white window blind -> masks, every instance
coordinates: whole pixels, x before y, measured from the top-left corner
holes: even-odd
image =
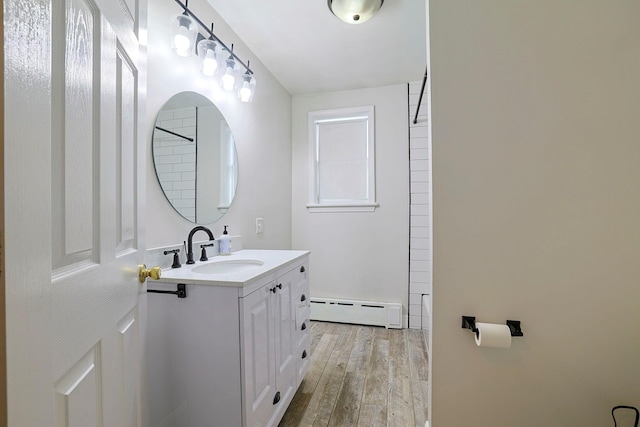
[[[374,106],[309,112],[309,119],[310,182],[308,208],[313,211],[373,211],[377,205],[375,201],[375,177]]]

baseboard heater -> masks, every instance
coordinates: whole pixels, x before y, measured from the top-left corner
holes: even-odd
[[[402,328],[402,305],[398,303],[374,302],[350,300],[319,298],[312,298],[310,299],[311,307],[311,319],[315,320],[344,323],[383,326],[387,328],[391,328],[398,329]]]

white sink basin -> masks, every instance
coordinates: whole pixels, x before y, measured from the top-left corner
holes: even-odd
[[[244,272],[261,266],[265,263],[261,260],[249,259],[243,259],[241,260],[231,260],[215,261],[210,263],[197,266],[191,269],[192,273],[203,274],[225,274],[229,273]]]

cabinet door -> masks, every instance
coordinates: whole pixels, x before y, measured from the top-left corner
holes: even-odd
[[[293,369],[294,359],[294,347],[295,313],[293,310],[293,284],[295,277],[295,270],[278,278],[274,295],[274,307],[276,356],[277,377],[285,375],[288,370]]]
[[[244,410],[246,418],[246,426],[264,426],[264,419],[271,410],[276,389],[274,346],[275,340],[273,322],[273,301],[272,292],[275,288],[275,283],[271,282],[242,299],[243,320],[244,372],[245,385],[244,394]]]
[[[269,427],[277,425],[293,397],[296,387],[296,366],[294,354],[295,346],[295,315],[293,294],[294,288],[295,270],[281,276],[277,279],[275,291],[272,296],[274,303],[275,347],[276,392],[278,397],[273,401],[272,413],[265,425]]]

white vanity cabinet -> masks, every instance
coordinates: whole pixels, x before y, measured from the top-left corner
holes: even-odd
[[[243,332],[244,380],[244,411],[247,416],[247,426],[276,426],[279,422],[308,369],[310,354],[309,318],[310,314],[308,271],[308,264],[305,260],[286,273],[282,273],[278,278],[243,298],[241,305],[242,315],[241,328]]]
[[[308,368],[310,360],[308,254],[301,256],[240,287],[187,283],[187,298],[179,299],[172,295],[148,294],[149,330],[148,354],[151,426],[183,427],[239,426],[254,427],[277,426],[291,401]],[[149,288],[169,290],[177,286],[173,283],[150,282]]]
[[[242,313],[241,325],[243,346],[242,351],[244,359],[244,411],[247,416],[247,426],[263,426],[276,424],[282,416],[296,389],[296,368],[293,354],[294,348],[294,322],[292,302],[292,286],[285,276],[267,284],[243,298],[240,306]]]

